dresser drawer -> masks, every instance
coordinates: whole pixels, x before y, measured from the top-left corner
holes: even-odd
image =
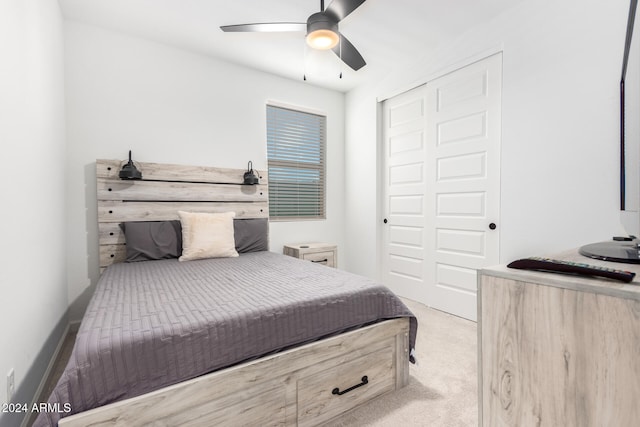
[[[394,389],[395,385],[394,354],[388,347],[357,358],[324,371],[298,380],[298,426],[317,425],[353,408],[370,399]],[[341,392],[363,382],[363,376],[367,376],[367,383],[341,395],[332,393],[336,388]]]
[[[335,267],[335,255],[333,251],[327,251],[325,252],[321,252],[305,253],[302,258],[305,260],[329,266],[330,267]]]

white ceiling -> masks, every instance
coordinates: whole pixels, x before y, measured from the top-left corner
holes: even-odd
[[[490,19],[523,0],[368,0],[340,23],[340,30],[357,48],[368,64],[357,72],[342,64],[331,51],[319,52],[306,48],[303,33],[224,33],[218,28],[222,25],[267,22],[305,22],[308,16],[320,10],[320,0],[71,0],[58,0],[66,18],[137,36],[300,81],[306,72],[309,83],[341,91],[349,91],[369,75],[381,75],[414,59],[424,57],[442,41],[457,36],[476,24]],[[342,70],[343,78],[338,77]]]

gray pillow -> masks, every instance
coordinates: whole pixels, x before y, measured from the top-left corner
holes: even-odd
[[[234,231],[236,251],[239,253],[243,253],[259,251],[268,251],[269,247],[268,232],[268,218],[261,218],[259,219],[234,219]]]
[[[126,262],[131,262],[177,258],[182,254],[182,234],[180,221],[176,220],[171,221],[128,222],[126,222],[120,225],[125,234],[126,246]]]

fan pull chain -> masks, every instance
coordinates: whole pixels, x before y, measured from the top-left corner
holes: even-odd
[[[306,42],[304,43],[303,44],[303,81],[305,81],[307,80],[306,75],[307,55],[307,46]]]
[[[342,75],[343,75],[342,71],[343,67],[342,52],[342,38],[340,35],[339,40],[339,50],[340,56],[339,54],[340,62],[340,71],[339,78],[342,79]]]

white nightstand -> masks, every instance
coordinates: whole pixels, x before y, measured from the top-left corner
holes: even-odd
[[[300,243],[302,244],[289,245],[285,245],[283,251],[284,254],[290,256],[335,268],[337,267],[337,246],[333,244],[323,243]]]

